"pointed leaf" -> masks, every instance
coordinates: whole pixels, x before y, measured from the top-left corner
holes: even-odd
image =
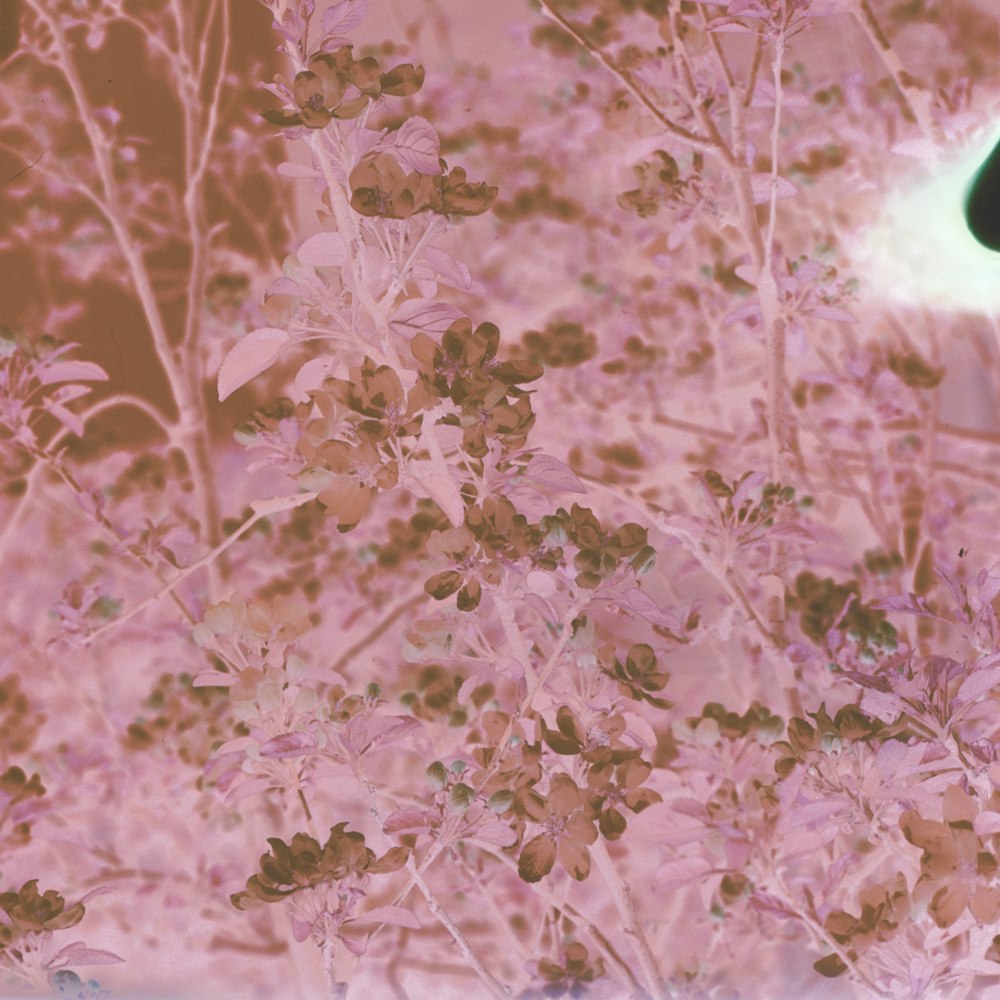
[[[418,331],[430,334],[442,334],[453,323],[463,315],[458,308],[450,304],[422,298],[415,298],[404,301],[395,311],[389,321],[389,325],[393,332],[409,341]]]
[[[321,178],[322,174],[313,167],[290,161],[286,161],[279,164],[276,169],[280,175],[295,178]]]
[[[296,255],[303,264],[315,267],[341,267],[345,265],[347,260],[347,246],[343,236],[336,232],[325,232],[311,236],[300,245]]]
[[[389,134],[380,146],[390,150],[403,169],[408,172],[413,171],[428,175],[437,175],[441,173],[440,162],[440,142],[437,132],[429,121],[419,116],[412,116],[397,131]]]
[[[955,696],[955,703],[964,703],[976,700],[989,692],[1000,684],[1000,665],[980,670],[966,677]]]
[[[321,21],[322,30],[327,34],[334,35],[343,35],[359,26],[368,12],[368,0],[343,0],[324,11]]]
[[[302,756],[316,751],[318,747],[315,737],[311,734],[300,732],[290,732],[279,735],[268,741],[261,746],[260,753],[261,757],[276,759],[288,759]]]
[[[770,201],[772,176],[767,173],[753,174],[751,180],[754,204],[763,204]],[[795,196],[798,192],[797,187],[786,179],[779,176],[776,180],[776,196],[778,200]]]
[[[267,370],[277,359],[291,339],[287,331],[275,328],[266,327],[257,329],[243,337],[230,351],[223,362],[218,377],[218,393],[221,402],[256,376]]]
[[[88,381],[108,381],[108,376],[100,366],[92,362],[84,361],[63,361],[42,368],[38,373],[39,381],[43,384],[51,384],[59,382]]]
[[[375,908],[360,916],[359,919],[371,922],[375,922],[414,929],[421,929],[422,925],[416,915],[410,910],[404,907],[387,905]]]

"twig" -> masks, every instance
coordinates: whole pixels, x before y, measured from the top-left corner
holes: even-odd
[[[629,74],[617,66],[613,60],[579,33],[564,17],[552,8],[546,0],[538,0],[543,14],[558,24],[588,52],[611,72],[622,84],[655,118],[671,135],[683,141],[694,148],[713,153],[718,151],[716,144],[706,137],[694,133],[673,121],[638,87]]]
[[[630,939],[639,960],[639,965],[651,995],[656,1000],[670,994],[667,986],[648,941],[639,923],[632,898],[628,888],[621,878],[607,850],[604,840],[600,836],[590,848],[590,852],[605,883],[609,889],[625,933]]]
[[[530,884],[524,883],[549,906],[566,914],[582,926],[592,938],[598,949],[624,982],[634,991],[641,991],[642,988],[632,969],[624,960],[603,932],[583,913],[574,905],[557,897],[544,881]],[[513,858],[472,837],[465,840],[511,870],[517,872],[517,863]]]
[[[432,891],[424,879],[411,855],[406,865],[412,880],[424,897],[429,909],[438,921],[446,928],[468,964],[486,985],[492,995],[500,1000],[508,1000],[512,992],[497,980],[481,963],[461,931],[449,915],[438,902]]]
[[[42,150],[38,157],[6,180],[0,186],[5,186],[12,182],[38,164],[47,152],[57,144],[52,142]]]
[[[121,625],[147,608],[155,604],[164,596],[170,593],[185,579],[200,569],[209,565],[237,541],[261,520],[280,512],[296,508],[315,499],[317,495],[314,491],[289,497],[284,497],[250,503],[254,514],[246,521],[228,538],[200,559],[186,567],[172,580],[167,583],[161,590],[134,607],[125,614],[89,634],[83,642],[84,646],[91,644],[96,638]]]
[[[935,139],[939,137],[939,129],[931,117],[929,96],[919,87],[911,74],[907,72],[880,24],[868,0],[851,0],[852,13],[876,51],[883,64],[891,76],[905,105],[909,109],[925,137]]]

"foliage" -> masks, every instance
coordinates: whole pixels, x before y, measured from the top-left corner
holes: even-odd
[[[511,31],[475,48],[472,7],[431,0],[404,31],[385,2],[265,0],[256,5],[23,0],[1,24],[0,156],[12,210],[0,251],[39,291],[0,319],[0,415],[6,581],[0,699],[0,994],[228,996],[655,997],[823,996],[830,978],[843,996],[959,999],[1000,991],[1000,727],[1000,631],[995,406],[975,413],[960,382],[963,353],[987,401],[996,390],[995,319],[884,294],[869,239],[895,186],[920,188],[955,148],[977,142],[1000,87],[1000,31],[972,0],[894,5],[866,0],[539,0],[493,12]],[[143,83],[107,95],[103,66],[126,48]],[[123,955],[67,938],[86,918],[86,934]],[[74,970],[114,964],[100,983]]]

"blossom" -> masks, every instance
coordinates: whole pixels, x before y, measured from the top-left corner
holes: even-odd
[[[421,376],[428,388],[439,398],[449,397],[455,404],[461,404],[471,397],[482,398],[492,382],[497,381],[507,386],[534,381],[542,375],[543,369],[537,363],[517,360],[502,362],[497,358],[501,331],[492,322],[481,323],[473,329],[472,321],[464,317],[451,324],[443,334],[439,343],[423,332],[417,333],[410,342],[411,352],[418,363]]]
[[[592,763],[620,763],[639,754],[640,750],[628,748],[621,744],[619,738],[626,731],[627,725],[623,716],[616,714],[602,718],[587,730],[569,706],[562,705],[556,713],[556,730],[550,730],[542,719],[540,723],[543,741],[555,752],[562,755],[580,755],[583,760]]]
[[[372,360],[366,357],[361,365],[351,368],[348,380],[329,378],[325,380],[323,388],[333,402],[348,411],[356,421],[356,429],[374,442],[381,442],[392,438],[418,434],[421,422],[419,412],[430,400],[427,393],[419,383],[408,395],[403,389],[398,374],[387,365],[376,366]]]
[[[499,578],[498,567],[480,558],[478,545],[471,531],[465,525],[433,533],[426,545],[429,556],[446,558],[454,567],[435,574],[425,582],[425,591],[437,600],[442,600],[458,591],[458,609],[464,611],[471,611],[478,607],[481,599],[482,582],[496,583]]]
[[[593,844],[598,836],[592,820],[584,811],[585,799],[584,793],[568,775],[556,774],[550,781],[548,794],[544,797],[532,788],[521,788],[515,799],[515,807],[520,815],[542,826],[542,832],[523,846],[519,859],[518,870],[521,878],[528,883],[537,882],[550,873],[557,860],[574,879],[585,880],[590,873],[591,861],[588,845]]]
[[[916,898],[932,893],[928,911],[940,927],[947,927],[954,923],[966,909],[981,923],[991,923],[1000,918],[1000,887],[992,884],[999,866],[996,856],[991,850],[986,850],[975,830],[979,810],[974,798],[957,785],[953,785],[944,792],[943,823],[924,819],[914,810],[907,810],[900,816],[900,828],[908,841],[922,849],[921,870]]]
[[[640,787],[652,773],[652,765],[645,761],[633,758],[619,764],[608,763],[596,764],[590,768],[587,778],[588,787],[591,791],[587,801],[590,809],[598,818],[599,830],[607,840],[619,840],[628,823],[621,811],[622,806],[637,814],[654,804],[662,802],[662,797],[654,790]]]
[[[666,687],[670,677],[668,672],[659,669],[657,657],[652,647],[645,643],[636,643],[631,646],[623,663],[615,654],[612,646],[603,647],[600,653],[603,672],[617,681],[621,693],[635,700],[643,700],[656,707],[669,708],[671,703],[651,693],[661,690]]]
[[[586,946],[578,942],[570,942],[563,950],[563,958],[562,963],[543,958],[537,962],[537,975],[546,982],[541,991],[544,997],[554,998],[563,996],[578,997],[584,994],[587,984],[605,975],[603,962],[600,956],[590,961]]]
[[[312,470],[306,470],[305,474],[315,474],[319,486],[317,500],[330,513],[338,518],[338,531],[345,532],[355,527],[368,511],[372,500],[377,493],[394,487],[398,478],[398,467],[394,460],[384,461],[369,440],[363,439],[354,447],[342,441],[328,441],[317,449],[315,457],[320,465]]]
[[[285,110],[266,110],[261,113],[270,123],[283,127],[303,125],[311,129],[323,128],[335,118],[353,118],[361,114],[369,103],[369,94],[361,93],[345,101],[345,93],[350,83],[353,58],[348,45],[332,53],[318,53],[309,60],[307,69],[298,73],[293,81],[292,95],[299,108],[298,113]]]
[[[278,902],[304,889],[346,879],[350,877],[394,872],[404,865],[409,853],[406,847],[394,847],[379,858],[366,844],[362,833],[346,830],[346,821],[331,827],[327,841],[321,846],[315,838],[303,833],[296,833],[288,845],[279,838],[267,838],[272,850],[260,857],[260,872],[248,878],[246,890],[231,896],[232,903],[239,909],[246,909],[258,902]]]
[[[349,180],[352,191],[351,206],[359,214],[370,217],[377,216],[385,218],[406,219],[412,215],[430,208],[434,189],[432,178],[414,171],[407,174],[392,155],[386,151],[367,154],[352,170]]]
[[[0,952],[27,933],[66,929],[79,924],[86,912],[81,901],[67,908],[65,898],[53,889],[39,894],[37,878],[25,883],[19,890],[0,893],[0,909],[6,915],[6,919],[0,918]]]

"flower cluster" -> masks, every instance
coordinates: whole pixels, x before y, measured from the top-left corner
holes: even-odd
[[[534,422],[529,395],[518,385],[536,380],[542,373],[541,367],[533,362],[515,360],[501,361],[497,356],[501,333],[493,323],[483,323],[474,328],[469,319],[460,319],[447,328],[439,343],[426,334],[418,333],[411,342],[411,351],[418,364],[422,383],[437,399],[449,399],[460,411],[445,418],[445,422],[462,427],[463,447],[469,455],[480,458],[487,454],[490,440],[498,440],[504,450],[522,447]]]
[[[280,902],[302,890],[347,879],[396,872],[405,865],[409,852],[405,847],[393,847],[379,858],[365,843],[364,834],[346,830],[347,822],[342,822],[331,828],[327,839],[321,846],[315,838],[303,833],[295,833],[289,845],[278,838],[268,838],[271,850],[260,857],[260,872],[248,878],[246,889],[232,895],[231,902],[239,909],[246,909],[260,903]]]
[[[487,211],[496,199],[499,189],[484,182],[469,183],[464,168],[454,167],[449,171],[446,161],[439,159],[439,173],[433,174],[411,171],[407,173],[392,154],[387,152],[372,152],[363,157],[352,170],[349,180],[352,208],[362,216],[405,220],[416,214],[427,211],[447,216],[477,216]]]
[[[353,56],[353,46],[345,45],[332,52],[320,52],[310,58],[306,69],[298,73],[293,82],[290,97],[298,107],[297,112],[280,109],[262,111],[263,117],[276,126],[286,128],[301,126],[312,129],[323,129],[335,119],[351,119],[360,116],[372,101],[383,95],[401,97],[411,95],[420,89],[424,79],[423,68],[404,63],[383,74],[378,60],[371,56],[356,61]]]
[[[544,534],[538,525],[531,525],[525,516],[517,513],[512,503],[504,497],[490,496],[466,511],[464,525],[433,533],[426,543],[428,556],[446,560],[454,567],[436,573],[425,582],[425,591],[439,601],[457,592],[458,610],[471,611],[478,607],[482,596],[483,584],[494,585],[500,581],[505,569],[517,564],[533,568],[554,569],[562,559],[562,548],[547,546]]]
[[[569,512],[560,507],[554,514],[543,517],[538,525],[550,541],[573,545],[577,550],[572,563],[576,572],[574,581],[581,589],[592,590],[626,566],[637,574],[650,570],[656,553],[647,543],[647,529],[633,522],[626,523],[614,530],[605,529],[592,510],[573,504]]]

